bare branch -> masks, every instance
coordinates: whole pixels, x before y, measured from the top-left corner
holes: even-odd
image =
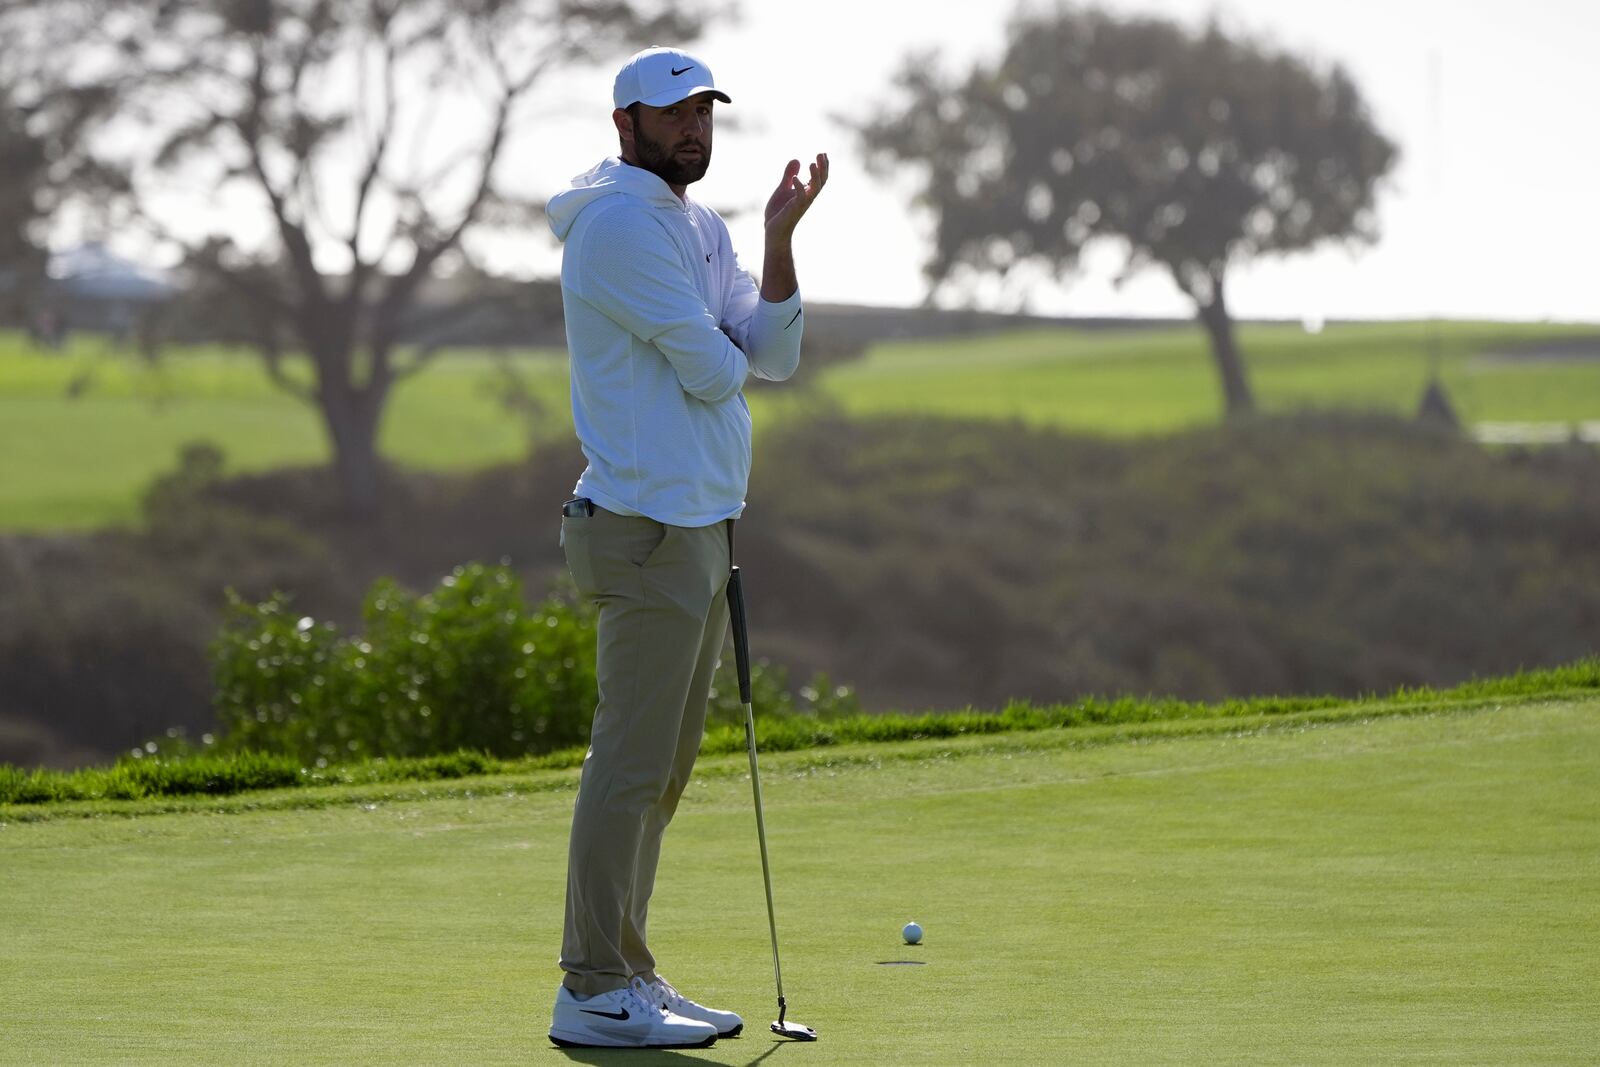
[[[325,43],[326,36],[333,31],[334,24],[332,0],[318,0],[317,4],[305,17],[306,32],[300,48],[296,50],[290,66],[290,80],[286,97],[292,101],[298,101],[305,73],[319,46]]]
[[[251,97],[248,113],[236,124],[250,152],[252,173],[270,201],[275,222],[308,309],[319,315],[326,309],[327,299],[320,274],[316,269],[309,240],[302,226],[290,217],[285,195],[276,187],[266,170],[261,141],[261,127],[268,91],[265,84],[265,58],[259,40],[254,50],[255,65],[251,80]]]
[[[359,301],[372,267],[383,258],[381,252],[370,263],[361,257],[360,240],[366,217],[371,191],[381,172],[395,128],[398,109],[398,96],[396,80],[397,47],[385,22],[384,28],[384,104],[382,124],[358,184],[352,222],[347,241],[353,262],[350,286],[346,296],[346,305]],[[366,98],[366,87],[364,78],[361,90],[363,105]]]
[[[417,243],[410,267],[392,282],[382,301],[378,317],[386,336],[392,336],[393,324],[399,310],[408,304],[438,258],[458,244],[464,232],[475,222],[480,211],[492,194],[492,175],[505,139],[511,113],[522,91],[533,82],[524,80],[523,87],[507,89],[498,106],[491,134],[481,156],[475,193],[454,227],[445,235],[431,244]],[[539,64],[541,69],[548,59]]]
[[[283,366],[283,353],[275,331],[269,331],[265,338],[257,343],[256,347],[263,357],[263,362],[270,380],[279,388],[314,408],[318,403],[317,392],[312,386],[289,377]]]
[[[457,338],[462,327],[474,321],[515,312],[519,306],[516,295],[501,293],[495,295],[467,299],[450,306],[431,309],[430,319],[415,340],[417,347],[404,362],[395,361],[392,371],[393,379],[397,382],[416,374],[431,362]]]

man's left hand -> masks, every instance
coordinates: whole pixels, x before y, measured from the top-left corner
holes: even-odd
[[[764,217],[768,242],[780,241],[786,243],[791,238],[795,228],[825,184],[829,173],[829,162],[826,154],[818,154],[815,162],[810,165],[810,182],[802,183],[799,178],[800,160],[791,160],[787,165],[782,179],[766,205]]]

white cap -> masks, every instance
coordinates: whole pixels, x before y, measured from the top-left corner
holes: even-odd
[[[664,107],[700,93],[710,92],[723,103],[731,103],[731,98],[716,88],[711,71],[699,58],[677,49],[655,46],[637,53],[628,60],[616,76],[613,93],[614,107],[625,108],[638,101],[653,107]]]

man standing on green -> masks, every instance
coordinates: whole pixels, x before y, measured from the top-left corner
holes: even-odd
[[[709,688],[729,622],[724,594],[731,564],[731,523],[743,510],[751,457],[751,420],[742,389],[749,375],[784,380],[797,368],[803,323],[791,242],[793,231],[827,180],[828,160],[819,154],[804,183],[792,159],[766,207],[765,256],[760,284],[740,266],[721,217],[686,194],[711,164],[714,103],[731,103],[701,59],[672,48],[650,48],[633,56],[615,77],[613,102],[620,152],[579,177],[548,204],[549,223],[564,244],[562,290],[570,356],[575,429],[589,462],[562,517],[562,545],[578,589],[598,605],[597,674],[599,697],[571,829],[562,970],[550,1037],[562,1046],[700,1047],[743,1029],[737,1014],[705,1007],[682,996],[658,972],[646,938],[647,913],[665,830],[688,781],[703,732]]]

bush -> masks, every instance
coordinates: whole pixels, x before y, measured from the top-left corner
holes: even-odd
[[[433,592],[417,597],[387,579],[378,583],[365,600],[366,636],[342,636],[335,625],[299,615],[281,594],[255,605],[233,596],[228,619],[211,650],[223,751],[286,753],[318,766],[376,757],[413,757],[467,751],[510,757],[539,754],[586,743],[597,694],[594,672],[595,617],[592,608],[566,595],[553,595],[529,609],[520,583],[508,568],[475,564],[458,568]],[[783,669],[761,662],[752,671],[753,697],[763,716],[839,717],[860,711],[851,691],[821,676],[794,697]],[[709,712],[713,722],[742,722],[743,714],[730,655],[719,669]]]
[[[1154,693],[1201,701],[1261,693],[1356,694],[1404,686],[1452,684],[1470,677],[1572,661],[1600,650],[1600,449],[1577,445],[1535,450],[1496,450],[1408,421],[1376,416],[1305,413],[1235,421],[1179,434],[1118,441],[1001,423],[918,417],[826,418],[780,424],[767,431],[749,495],[762,505],[740,522],[741,560],[759,584],[760,631],[780,658],[800,668],[825,663],[857,684],[872,706],[950,707],[1025,699],[1043,703],[1095,694]]]
[[[468,749],[508,756],[545,752],[584,741],[594,700],[593,623],[590,609],[555,595],[529,610],[520,583],[507,568],[476,564],[455,569],[434,592],[417,597],[387,579],[376,584],[365,601],[366,636],[342,637],[333,624],[297,615],[282,595],[255,606],[233,597],[228,619],[212,649],[218,715],[225,749],[285,752],[321,764],[377,756],[419,756]]]
[[[854,688],[834,684],[826,673],[817,673],[810,683],[794,691],[791,687],[787,668],[764,658],[751,663],[752,706],[756,715],[763,720],[813,719],[831,720],[859,714],[862,710]],[[730,646],[716,673],[708,707],[708,728],[718,725],[733,725],[742,730],[745,714],[738,687],[736,667]]]

